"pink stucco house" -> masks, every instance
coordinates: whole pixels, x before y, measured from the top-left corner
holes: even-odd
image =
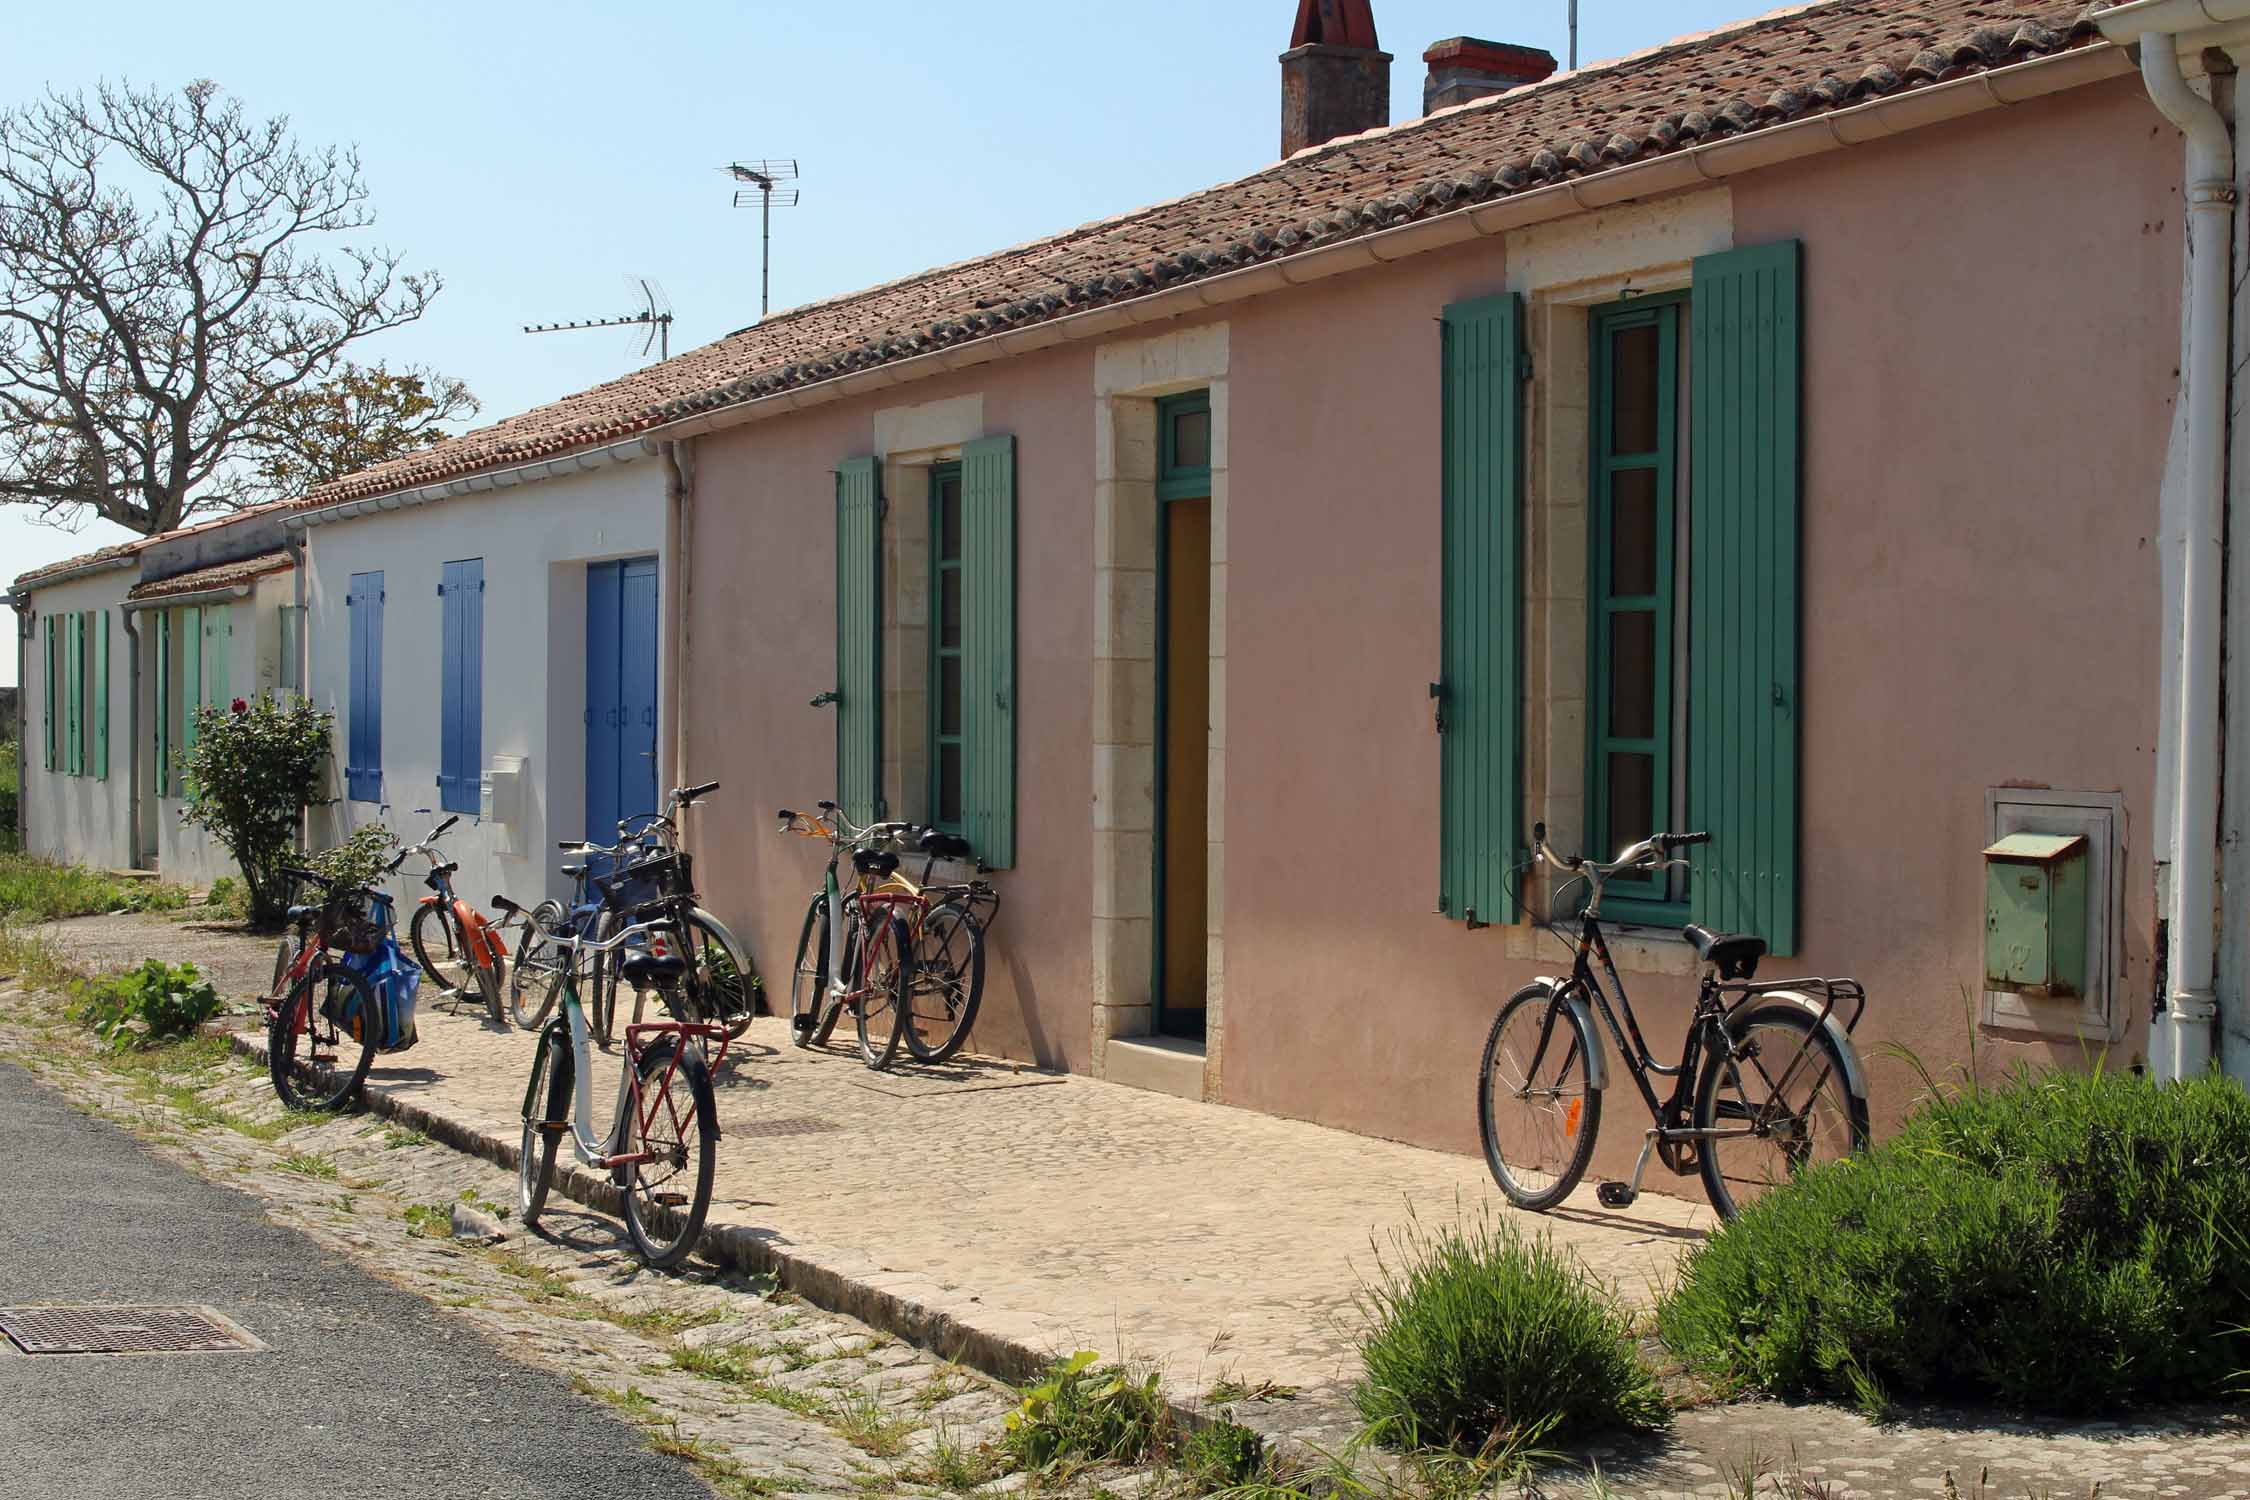
[[[2221,678],[2218,522],[2231,485],[2225,418],[2232,227],[2230,0],[2143,0],[2094,16],[2075,0],[1824,0],[1560,75],[1527,51],[1459,37],[1430,48],[1426,118],[1389,126],[1388,68],[1366,0],[1303,0],[1282,66],[1283,159],[1245,179],[776,317],[723,341],[329,489],[320,506],[550,467],[558,456],[636,444],[665,465],[665,662],[662,749],[670,779],[725,781],[692,830],[708,895],[781,990],[817,870],[806,845],[771,833],[772,810],[838,795],[851,812],[945,822],[971,837],[1005,893],[976,1040],[980,1050],[1429,1145],[1474,1148],[1474,1059],[1498,1000],[1564,952],[1522,913],[1551,893],[1518,875],[1534,823],[1563,847],[1606,852],[1654,828],[1711,830],[1692,870],[1610,907],[1634,928],[1614,949],[1661,1056],[1693,991],[1686,920],[1759,932],[1780,955],[1766,970],[1860,976],[1878,1126],[1916,1086],[1880,1044],[1904,1043],[1933,1066],[2109,1058],[2245,1070],[2242,925],[2227,912],[2240,763],[2219,761]],[[1994,987],[1984,850],[2022,829],[2081,835],[2087,860],[2085,971],[2067,999]]]

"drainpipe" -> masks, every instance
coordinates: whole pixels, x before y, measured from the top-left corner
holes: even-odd
[[[669,440],[662,443],[667,497],[672,509],[670,576],[670,591],[677,601],[666,609],[670,670],[666,687],[669,760],[672,766],[673,786],[687,785],[690,779],[685,764],[687,736],[684,722],[686,659],[689,640],[690,568],[688,560],[692,552],[693,498],[695,459],[693,440]]]
[[[15,612],[18,633],[17,654],[18,658],[15,739],[18,836],[22,848],[30,850],[29,799],[23,795],[29,784],[28,721],[29,650],[35,632],[27,595],[11,594],[5,599]]]
[[[311,702],[309,669],[310,661],[310,626],[309,611],[306,607],[308,591],[306,574],[308,533],[302,529],[293,529],[284,524],[282,531],[283,546],[292,563],[293,599],[299,629],[296,647],[299,693],[306,702]],[[299,851],[310,848],[310,820],[313,812],[309,806],[300,812],[296,838]]]
[[[2151,1066],[2160,1080],[2199,1077],[2211,1067],[2218,1010],[2215,985],[2216,871],[2220,760],[2220,691],[2228,362],[2231,284],[2234,150],[2230,129],[2214,104],[2188,87],[2174,35],[2150,30],[2139,37],[2143,82],[2154,104],[2186,137],[2188,308],[2183,327],[2187,451],[2180,582],[2181,632],[2170,912],[2169,990],[2151,1028]]]

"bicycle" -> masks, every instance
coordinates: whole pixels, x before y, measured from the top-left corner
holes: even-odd
[[[933,829],[922,831],[916,845],[925,858],[918,890],[926,902],[913,931],[914,945],[904,1037],[908,1049],[920,1063],[939,1064],[953,1057],[966,1042],[976,1019],[984,982],[986,933],[997,914],[1001,899],[993,884],[981,878],[949,883],[932,883],[932,873],[939,860],[968,861],[974,857],[970,843],[956,835]]]
[[[1626,1208],[1636,1199],[1652,1150],[1676,1175],[1700,1174],[1712,1206],[1730,1220],[1745,1202],[1815,1162],[1864,1151],[1870,1136],[1865,1074],[1851,1036],[1866,1006],[1865,988],[1853,979],[1754,980],[1766,940],[1689,925],[1682,931],[1705,967],[1678,1063],[1666,1065],[1652,1057],[1609,952],[1599,916],[1604,887],[1620,873],[1637,876],[1685,865],[1671,851],[1710,842],[1708,833],[1653,834],[1606,863],[1553,854],[1541,823],[1533,831],[1532,859],[1588,883],[1569,977],[1542,976],[1512,995],[1496,1016],[1479,1065],[1479,1121],[1487,1164],[1504,1194],[1518,1207],[1542,1211],[1558,1206],[1577,1185],[1593,1155],[1609,1067],[1588,1006],[1598,1009],[1652,1117],[1630,1181],[1599,1183],[1597,1197],[1605,1208]],[[1625,1017],[1623,1026],[1592,969],[1598,957]],[[1650,1077],[1676,1079],[1669,1098],[1661,1100]],[[1850,1020],[1838,1019],[1839,1002],[1852,1003]]]
[[[817,817],[779,810],[780,833],[825,839],[831,846],[822,885],[809,908],[797,949],[792,982],[792,1039],[799,1048],[826,1044],[846,1009],[853,1015],[862,1059],[873,1069],[888,1068],[905,1037],[916,927],[928,904],[910,882],[895,879],[901,860],[897,852],[872,846],[894,840],[910,826],[892,823],[853,828],[835,803],[823,801]],[[855,888],[846,894],[837,879],[837,866],[847,852],[851,855]]]
[[[628,1025],[624,1032],[624,1058],[614,1119],[607,1133],[597,1138],[592,1125],[591,1035],[575,982],[576,959],[587,952],[616,954],[653,925],[630,923],[603,940],[542,929],[541,938],[568,950],[571,959],[560,966],[559,1011],[545,1026],[524,1096],[517,1204],[522,1224],[534,1228],[545,1209],[560,1140],[567,1134],[580,1164],[610,1174],[622,1197],[623,1217],[637,1253],[654,1270],[674,1267],[694,1249],[710,1206],[719,1129],[710,1071],[723,1061],[729,1041],[724,1026],[674,1020]],[[620,977],[631,981],[647,956],[634,954],[619,961]],[[529,915],[503,895],[493,905],[508,915]],[[706,1044],[716,1044],[716,1056],[706,1058]]]
[[[283,873],[323,891],[321,902],[292,904],[284,916],[295,932],[277,957],[275,982],[266,1000],[268,1073],[285,1108],[297,1111],[331,1111],[343,1108],[362,1084],[381,1038],[382,1008],[369,976],[330,956],[336,952],[362,957],[375,952],[392,928],[391,898],[383,892],[348,885],[306,869],[289,869]],[[355,1057],[349,1068],[339,1066],[349,1054]]]
[[[420,841],[402,848],[390,868],[398,869],[407,857],[420,854],[431,862],[424,881],[432,893],[420,899],[409,929],[411,948],[424,973],[458,1005],[473,980],[490,1022],[504,1030],[508,1023],[501,1001],[501,977],[506,965],[506,940],[484,916],[454,894],[450,878],[461,867],[444,859],[435,842],[461,820],[458,813],[441,821]]]

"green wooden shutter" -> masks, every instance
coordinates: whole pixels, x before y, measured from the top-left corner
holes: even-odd
[[[1010,435],[981,438],[966,445],[963,458],[963,831],[978,855],[995,869],[1014,865],[1015,755],[1015,439]]]
[[[181,747],[183,751],[192,750],[198,739],[197,714],[203,702],[203,632],[202,613],[199,608],[190,607],[178,610],[182,652],[182,668],[179,686],[182,711]]]
[[[837,800],[853,823],[873,822],[884,816],[880,782],[882,729],[880,624],[880,477],[875,458],[848,459],[837,471]]]
[[[1692,267],[1691,563],[1688,817],[1714,841],[1694,852],[1690,907],[1700,924],[1762,935],[1776,954],[1794,953],[1797,935],[1800,362],[1799,243],[1790,240],[1701,258]]]
[[[95,697],[93,713],[94,771],[98,779],[107,781],[109,773],[110,699],[110,612],[105,609],[94,613],[95,627],[94,656]]]
[[[154,697],[156,775],[157,795],[170,796],[172,788],[171,753],[172,749],[171,722],[176,694],[173,669],[172,620],[170,611],[155,611],[154,654],[156,667]]]
[[[49,774],[58,771],[61,763],[58,748],[58,716],[56,712],[56,700],[62,677],[58,657],[58,636],[55,617],[51,614],[45,617],[44,681],[42,697],[44,758],[43,767]]]
[[[84,774],[84,612],[74,611],[64,617],[64,649],[65,675],[64,702],[66,718],[66,772],[74,777]]]
[[[227,711],[231,705],[232,605],[209,606],[205,612],[205,689],[203,701],[221,712]]]
[[[1441,778],[1440,913],[1479,925],[1513,919],[1509,874],[1520,858],[1519,800],[1522,679],[1520,521],[1522,468],[1520,298],[1509,294],[1448,306],[1443,315],[1442,446],[1442,617],[1439,698]]]

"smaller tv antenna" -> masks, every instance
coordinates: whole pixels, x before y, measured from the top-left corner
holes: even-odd
[[[637,288],[643,302],[643,309],[629,316],[523,326],[525,333],[539,333],[619,327],[646,327],[649,331],[641,340],[640,357],[646,358],[652,349],[657,350],[659,359],[668,359],[669,329],[673,321],[673,314],[667,297],[659,284],[647,278],[628,278],[629,283]]]
[[[781,185],[799,180],[799,167],[796,159],[770,159],[751,162],[734,162],[727,169],[736,180],[752,186],[735,191],[733,207],[744,207],[754,197],[761,207],[762,221],[761,261],[761,321],[770,312],[770,261],[771,217],[774,207],[795,207],[800,201],[801,189]]]

